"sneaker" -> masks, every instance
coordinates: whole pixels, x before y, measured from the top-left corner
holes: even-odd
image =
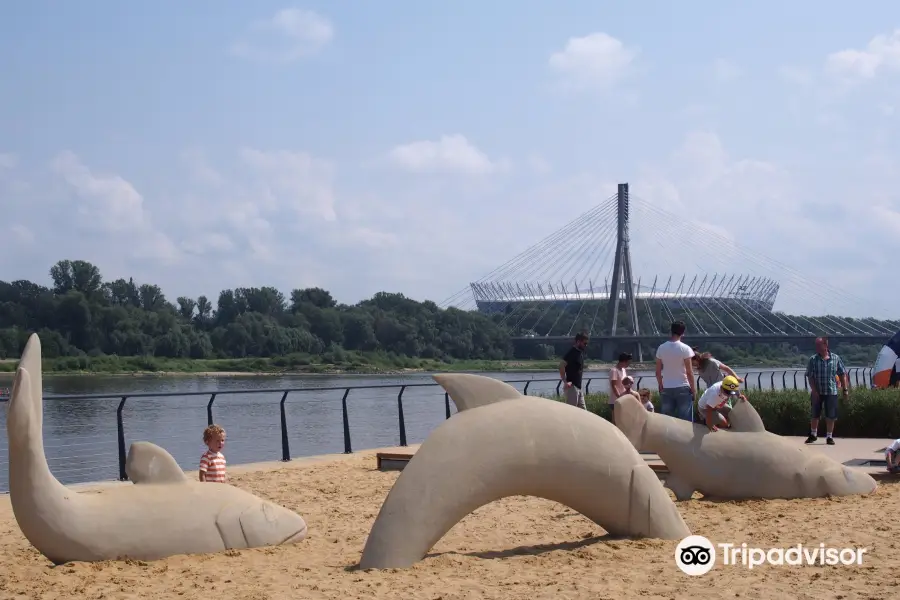
[[[817,436],[813,435],[811,435],[806,439],[805,444],[809,444],[813,443],[817,441]]]
[[[829,437],[826,441],[827,445],[835,445],[835,443],[834,439]]]

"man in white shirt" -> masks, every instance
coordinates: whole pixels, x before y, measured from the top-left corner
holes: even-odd
[[[717,431],[719,423],[726,427],[730,427],[728,416],[731,410],[730,401],[738,397],[747,400],[740,392],[740,383],[736,377],[729,375],[720,382],[715,383],[704,391],[698,402],[698,409],[701,417],[711,431]]]
[[[681,341],[686,329],[684,322],[676,321],[671,324],[671,339],[658,347],[656,354],[656,377],[660,394],[661,413],[688,421],[693,421],[693,403],[696,396],[696,383],[693,376],[692,358],[694,353],[691,347]]]
[[[623,383],[627,375],[626,370],[633,358],[631,354],[627,353],[621,353],[618,358],[618,362],[609,370],[609,396],[608,401],[610,408],[611,422],[615,423],[614,412],[615,400],[627,393]]]

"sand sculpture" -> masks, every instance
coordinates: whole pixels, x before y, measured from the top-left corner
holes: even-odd
[[[616,399],[616,424],[639,451],[657,453],[670,471],[665,484],[679,500],[688,500],[696,490],[705,496],[727,499],[786,499],[867,494],[876,490],[876,482],[871,476],[840,464],[819,452],[792,443],[779,436],[763,430],[761,418],[749,402],[739,400],[730,414],[733,428],[712,432],[704,425],[694,424],[665,415],[648,412],[635,397],[627,395]]]
[[[691,533],[656,474],[647,465],[624,435],[605,419],[563,403],[536,397],[526,397],[506,384],[483,376],[455,374],[434,376],[453,399],[460,410],[431,433],[401,473],[387,497],[369,535],[360,562],[360,568],[405,568],[414,564],[461,519],[483,505],[508,496],[525,495],[545,498],[565,504],[600,525],[611,535],[681,539]]]
[[[308,527],[301,516],[230,485],[205,483],[189,479],[165,450],[149,443],[135,443],[129,452],[127,464],[137,484],[110,487],[97,493],[79,494],[63,486],[50,472],[44,452],[42,433],[42,382],[40,344],[38,335],[32,335],[25,348],[17,372],[8,408],[9,478],[11,504],[18,524],[28,541],[53,563],[60,564],[72,561],[95,561],[125,558],[152,560],[178,554],[204,553],[299,542],[305,538]]]

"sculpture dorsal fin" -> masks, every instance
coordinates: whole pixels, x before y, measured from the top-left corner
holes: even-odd
[[[149,442],[133,442],[129,449],[126,461],[126,473],[129,479],[135,484],[146,483],[176,483],[189,481],[187,476],[174,459],[166,450]]]
[[[515,388],[505,382],[485,376],[469,374],[438,374],[432,376],[435,380],[449,395],[455,404],[459,412],[507,400],[517,399],[524,396]]]
[[[731,431],[736,432],[765,432],[766,430],[763,421],[755,409],[750,402],[743,400],[738,400],[729,414],[727,418],[731,425]]]

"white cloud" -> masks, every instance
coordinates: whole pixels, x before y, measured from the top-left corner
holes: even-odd
[[[873,79],[882,72],[900,70],[900,29],[896,29],[889,35],[880,34],[871,39],[864,49],[845,49],[828,55],[825,62],[825,70],[829,75],[847,82]]]
[[[75,221],[66,221],[79,229],[98,235],[107,235],[127,240],[130,254],[136,257],[171,261],[177,259],[178,252],[172,241],[164,234],[155,229],[149,214],[145,208],[143,197],[129,181],[116,174],[96,174],[83,164],[77,155],[68,150],[56,156],[51,163],[51,171],[66,183],[68,204],[74,204]]]
[[[560,75],[569,86],[578,89],[592,88],[609,89],[623,80],[639,54],[639,49],[625,46],[621,41],[603,32],[596,32],[583,37],[574,37],[569,39],[564,49],[552,54],[549,60],[549,66]]]
[[[244,36],[231,46],[231,53],[237,57],[267,62],[288,63],[316,54],[331,42],[334,37],[334,27],[328,19],[312,11],[294,8],[279,10],[270,18],[253,22]]]
[[[74,153],[66,151],[58,155],[51,163],[52,170],[66,181],[80,201],[76,209],[83,227],[107,232],[136,229],[145,225],[145,214],[143,208],[143,198],[129,182],[117,175],[96,175],[83,165]]]
[[[728,82],[736,80],[740,76],[741,72],[737,65],[725,59],[719,58],[713,62],[713,75],[718,82]]]
[[[509,165],[507,161],[493,161],[482,151],[461,134],[442,135],[437,141],[416,141],[396,146],[387,155],[388,162],[400,169],[415,173],[451,173],[469,175],[485,175],[508,169]]]
[[[328,161],[318,159],[307,153],[284,151],[275,151],[265,152],[251,148],[241,148],[240,153],[241,160],[252,169],[258,180],[257,201],[268,207],[276,207],[289,208],[299,215],[308,215],[317,216],[329,221],[336,220],[335,205],[335,197],[333,188],[334,166]]]

